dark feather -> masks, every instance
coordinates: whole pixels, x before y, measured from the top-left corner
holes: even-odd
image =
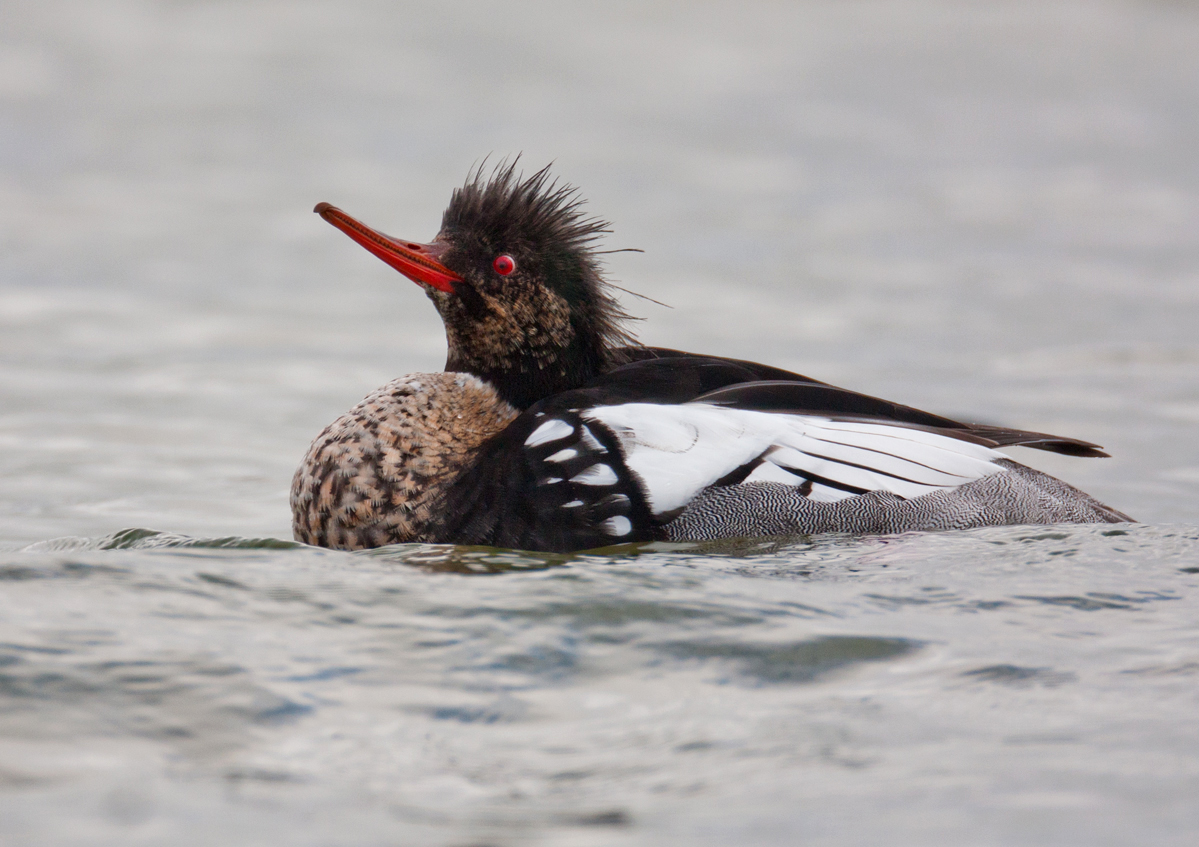
[[[583,213],[584,200],[576,187],[553,180],[548,165],[527,178],[517,172],[519,156],[510,163],[502,162],[487,176],[481,163],[461,188],[455,190],[442,218],[441,235],[456,246],[461,253],[479,257],[488,264],[498,250],[519,250],[523,256],[535,257],[537,275],[572,305],[578,327],[601,356],[623,345],[635,344],[635,340],[624,324],[632,319],[609,290],[592,245],[611,230],[608,221]]]
[[[528,448],[524,442],[545,418],[530,409],[484,447],[474,465],[447,488],[440,507],[436,533],[459,543],[562,552],[665,537],[659,521],[653,517],[633,474],[624,463],[616,435],[591,421],[585,425],[602,446],[603,453],[588,449],[578,437],[585,423],[577,415],[567,413],[559,416],[574,425],[574,437]],[[612,485],[587,485],[574,483],[570,478],[598,459],[613,469],[617,479]],[[602,530],[602,521],[618,515],[629,519],[631,530],[618,539]],[[547,457],[566,447],[574,448],[582,455],[571,463],[546,463]],[[555,482],[546,482],[546,472],[563,477]],[[574,501],[582,505],[567,508]]]
[[[817,415],[896,423],[933,430],[953,437],[991,447],[1022,446],[1079,457],[1107,457],[1098,445],[1077,439],[1008,428],[962,422],[831,385],[757,363],[688,354],[663,349],[645,348],[634,352],[640,359],[609,371],[584,388],[561,395],[560,402],[575,407],[633,402],[683,403],[702,402],[748,410]]]
[[[1028,431],[1012,429],[981,424],[967,424],[971,433],[994,442],[996,446],[1023,446],[1076,457],[1097,458],[1110,457],[1099,445],[1081,440]]]
[[[737,408],[764,411],[827,415],[832,417],[902,423],[991,447],[1022,446],[1078,457],[1107,457],[1098,445],[1081,440],[1022,430],[961,422],[888,401],[828,385],[771,380],[731,385],[696,397],[695,401]]]

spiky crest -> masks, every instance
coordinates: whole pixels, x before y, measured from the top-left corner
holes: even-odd
[[[543,281],[568,301],[576,315],[578,329],[593,337],[604,356],[625,345],[636,345],[635,336],[623,325],[633,319],[612,294],[592,246],[611,230],[609,221],[583,213],[584,200],[576,187],[553,179],[548,165],[526,178],[516,171],[520,156],[510,161],[501,161],[487,175],[485,159],[473,170],[462,187],[455,190],[442,218],[441,235],[461,248],[466,253],[488,258],[498,251],[508,250],[535,257],[542,267],[536,268]]]

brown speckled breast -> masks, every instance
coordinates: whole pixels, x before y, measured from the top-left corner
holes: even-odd
[[[291,492],[294,536],[300,542],[338,549],[364,549],[396,543],[440,540],[430,535],[433,508],[439,494],[472,462],[482,444],[505,428],[519,414],[485,382],[467,373],[410,374],[384,385],[328,427],[314,440],[294,477]]]

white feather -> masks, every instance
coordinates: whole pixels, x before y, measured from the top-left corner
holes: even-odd
[[[801,485],[804,479],[780,466],[771,462],[765,462],[754,469],[743,482],[778,482],[789,485]]]
[[[568,436],[574,432],[574,426],[560,419],[554,418],[538,426],[526,439],[525,446],[536,446],[550,441],[559,440]]]
[[[914,479],[927,479],[929,484],[953,486],[961,482],[952,478],[977,479],[976,463],[979,458],[992,459],[995,455],[990,449],[935,433],[893,425],[838,421],[811,422],[809,435],[830,445],[827,450],[811,449],[833,458],[845,457],[852,461],[854,447],[890,456],[900,464],[876,464],[879,469]],[[946,449],[946,440],[962,445],[963,449]]]
[[[580,432],[582,444],[596,453],[604,454],[608,452],[607,448],[600,443],[586,426],[583,426]]]
[[[617,537],[627,535],[632,529],[632,524],[629,518],[622,516],[613,516],[603,521],[600,525],[607,534]]]
[[[816,502],[830,503],[839,501],[856,495],[846,491],[834,488],[817,483],[813,483],[810,492],[807,496],[807,499]]]
[[[617,473],[608,465],[598,463],[585,469],[575,476],[571,478],[571,482],[584,485],[601,486],[615,485],[618,481]]]
[[[907,498],[954,487],[1000,470],[993,462],[1003,455],[986,447],[935,433],[878,423],[834,421],[818,416],[780,414],[733,409],[702,404],[670,406],[635,403],[584,410],[583,417],[606,425],[619,437],[627,464],[642,480],[651,509],[658,514],[682,507],[706,487],[750,461],[765,455],[765,461],[746,481],[771,481],[800,486],[806,479],[786,471],[792,469],[855,488],[888,491]],[[849,496],[848,492],[815,483],[810,498],[827,502]]]

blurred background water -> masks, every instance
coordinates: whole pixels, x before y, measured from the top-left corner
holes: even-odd
[[[1199,7],[1187,2],[752,2],[746,3],[86,2],[6,0],[0,14],[0,837],[20,844],[1192,844],[1199,829],[1199,441]],[[357,556],[289,546],[288,482],[311,437],[381,382],[444,364],[442,327],[420,291],[310,214],[322,199],[404,238],[431,238],[450,192],[483,157],[519,154],[530,170],[551,161],[615,227],[608,265],[614,280],[674,308],[625,297],[647,342],[764,361],[937,413],[1089,438],[1114,453],[1100,462],[1013,451],[1144,522],[1132,527],[1017,528],[894,538],[623,550],[568,558],[425,546]]]

